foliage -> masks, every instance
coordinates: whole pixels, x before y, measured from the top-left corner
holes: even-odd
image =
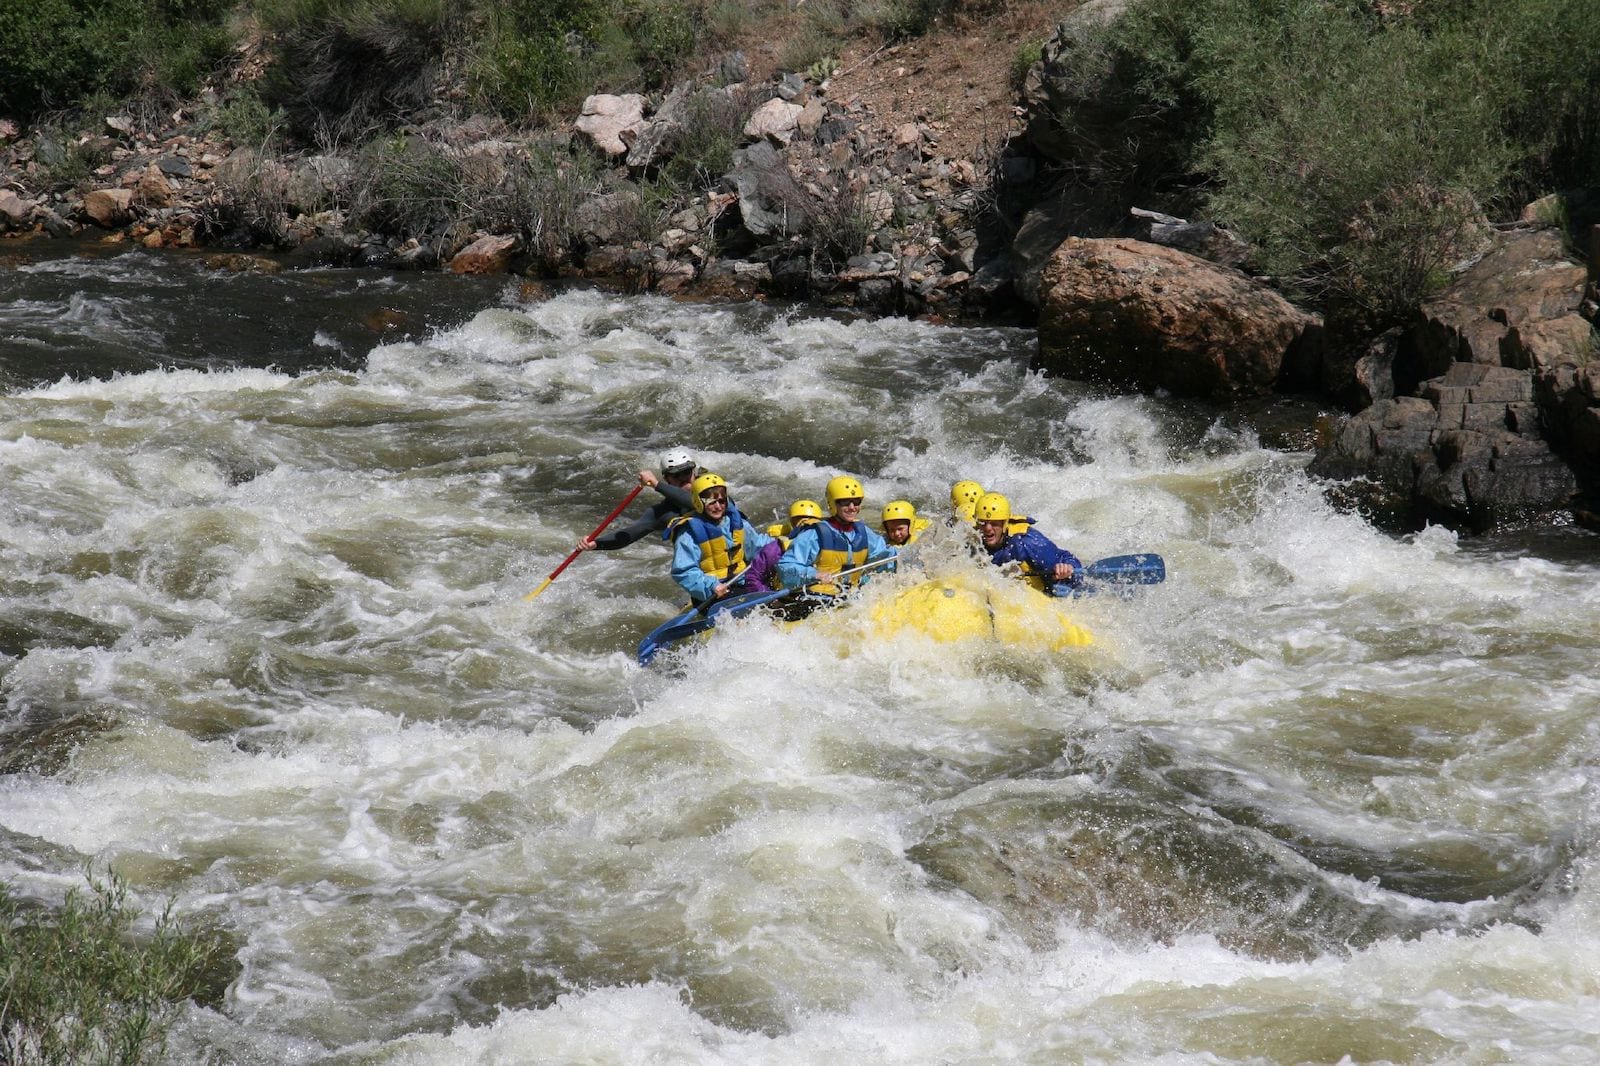
[[[1086,183],[1120,188],[1129,203],[1140,198],[1181,209],[1198,205],[1260,246],[1264,266],[1326,302],[1353,309],[1370,326],[1391,322],[1447,275],[1450,265],[1471,252],[1480,232],[1482,208],[1555,182],[1591,180],[1600,156],[1600,104],[1591,90],[1600,74],[1600,33],[1577,0],[1478,0],[1382,7],[1364,0],[1144,0],[1111,25],[1085,33],[1056,77],[1058,96],[1073,103],[1056,116],[1075,153],[1064,165]]]
[[[428,103],[447,47],[455,31],[455,6],[442,0],[280,0],[261,9],[264,23],[274,31],[273,59],[263,91],[267,104],[284,109],[291,132],[305,141],[327,145],[359,139],[384,129]]]
[[[602,181],[591,155],[544,143],[532,143],[516,154],[499,157],[468,154],[452,146],[416,137],[393,137],[372,142],[361,151],[349,210],[357,225],[426,243],[447,245],[477,230],[520,234],[534,257],[552,265],[563,260],[571,248],[578,209],[599,191]]]
[[[671,155],[663,169],[663,177],[675,187],[701,192],[711,189],[733,166],[733,153],[743,139],[743,129],[753,109],[748,95],[706,90],[693,96],[684,103],[680,127],[668,145]]]
[[[10,115],[29,120],[46,110],[70,106],[83,96],[99,91],[122,94],[136,90],[180,94],[192,92],[226,55],[230,41],[221,23],[226,6],[214,0],[0,0],[0,95]]]
[[[147,935],[135,935],[139,914],[126,903],[126,885],[114,875],[103,881],[90,876],[88,896],[74,888],[56,911],[18,901],[0,884],[0,1061],[13,1062],[134,1064],[155,1061],[180,1004],[203,991],[217,946],[183,932],[174,921],[170,904]]]
[[[262,147],[272,141],[286,123],[286,116],[282,109],[271,109],[252,86],[244,86],[224,99],[210,115],[211,122],[239,146]]]
[[[644,91],[666,82],[706,38],[708,22],[703,4],[689,0],[484,0],[484,31],[472,47],[471,80],[478,97],[507,117],[540,119],[592,92]]]

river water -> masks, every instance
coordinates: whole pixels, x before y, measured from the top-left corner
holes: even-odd
[[[831,318],[763,304],[703,306],[583,290],[531,294],[504,280],[322,271],[230,275],[187,257],[14,258],[0,270],[0,675],[0,880],[57,899],[91,861],[126,876],[138,903],[226,937],[232,954],[224,996],[184,1014],[168,1048],[172,1062],[253,1063],[1563,1063],[1600,1060],[1600,891],[1595,824],[1600,686],[1600,537],[1559,527],[1473,541],[1437,528],[1397,537],[1329,506],[1298,453],[1266,448],[1249,429],[1168,399],[1115,395],[1029,373],[1030,331]],[[954,479],[998,488],[1081,558],[1159,551],[1171,577],[1129,600],[1101,595],[1069,608],[1096,643],[1064,652],[744,619],[641,670],[633,649],[679,603],[659,542],[582,557],[532,603],[523,599],[625,494],[636,471],[671,445],[688,445],[759,521],[843,471],[865,481],[868,511],[898,496],[937,514]],[[925,567],[974,567],[931,533]]]

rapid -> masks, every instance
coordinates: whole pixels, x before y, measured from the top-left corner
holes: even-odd
[[[532,296],[514,281],[315,270],[227,275],[187,257],[134,254],[15,260],[0,272],[0,881],[47,900],[81,883],[87,861],[125,876],[139,905],[226,938],[231,976],[222,1002],[186,1011],[166,1051],[178,1063],[1565,1063],[1600,1060],[1600,769],[1600,536],[1558,527],[1468,539],[1438,528],[1398,537],[1331,506],[1300,453],[1273,449],[1232,419],[1169,398],[1120,395],[1029,371],[1032,331],[844,318],[765,304],[699,305],[573,288]],[[1068,607],[1096,643],[1060,652],[745,618],[639,668],[637,642],[682,604],[658,540],[581,556],[533,602],[523,600],[672,445],[724,476],[741,508],[761,525],[841,471],[865,482],[868,517],[899,496],[937,519],[955,479],[995,488],[1083,560],[1150,550],[1166,558],[1166,583]],[[975,567],[935,526],[925,566]]]

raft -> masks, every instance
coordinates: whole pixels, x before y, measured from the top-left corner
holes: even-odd
[[[851,610],[856,596],[818,597],[799,589],[742,594],[690,609],[660,625],[642,640],[638,650],[638,663],[646,666],[662,648],[713,628],[721,621],[760,610],[791,623],[803,623],[808,616],[821,616],[883,638],[914,631],[941,643],[981,638],[1023,648],[1056,651],[1093,644],[1093,634],[1067,617],[1063,602],[1109,589],[1125,592],[1133,586],[1163,582],[1166,568],[1159,555],[1147,553],[1103,559],[1085,566],[1085,581],[1077,585],[1059,584],[1044,592],[984,570],[963,571],[889,587],[883,596],[866,595],[863,614]]]
[[[919,582],[875,602],[870,609],[870,630],[888,638],[911,630],[943,643],[972,639],[992,640],[1012,646],[1053,651],[1093,644],[1092,633],[1070,620],[1052,599],[1018,582],[999,587],[983,575],[963,573]]]

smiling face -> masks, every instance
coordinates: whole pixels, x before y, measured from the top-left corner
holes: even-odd
[[[857,497],[841,498],[835,501],[835,514],[841,521],[853,523],[858,520],[864,499]]]
[[[1003,543],[1006,536],[1006,522],[998,520],[985,520],[978,523],[981,540],[985,548],[991,550],[997,550]]]
[[[704,515],[713,522],[720,522],[727,512],[728,504],[726,489],[720,486],[705,489],[700,496],[703,506]]]

